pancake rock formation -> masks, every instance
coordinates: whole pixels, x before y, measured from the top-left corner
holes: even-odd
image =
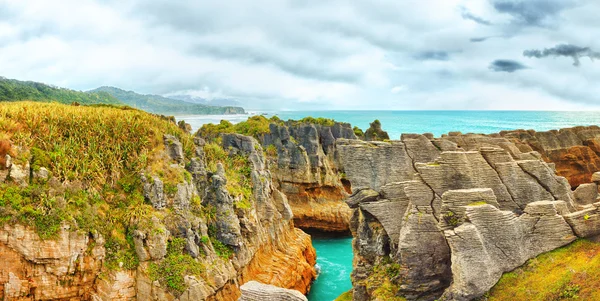
[[[262,146],[267,149],[267,153],[271,162],[270,167],[275,187],[285,194],[294,214],[294,222],[296,226],[302,229],[330,232],[349,232],[350,209],[342,201],[348,196],[349,188],[345,186],[346,179],[340,175],[335,144],[337,138],[357,139],[350,125],[345,123],[334,123],[330,125],[324,125],[313,123],[293,121],[279,124],[270,123],[269,133],[262,135],[261,140]]]
[[[251,281],[246,283],[240,287],[242,294],[238,301],[307,301],[307,299],[304,295],[297,291],[293,290],[280,288],[275,286],[263,284],[255,281]]]
[[[354,211],[350,223],[353,236],[354,264],[352,275],[354,301],[379,300],[391,297],[383,294],[390,291],[409,300],[472,300],[481,296],[494,286],[503,274],[524,264],[528,259],[570,243],[579,237],[591,237],[600,234],[600,205],[597,201],[600,174],[594,174],[592,183],[582,187],[580,191],[572,192],[568,180],[556,173],[555,164],[544,162],[549,157],[510,135],[483,135],[452,133],[439,138],[430,135],[404,134],[399,141],[379,142],[339,139],[336,143],[341,168],[352,185],[353,194],[345,201]],[[585,131],[568,131],[569,136],[584,135]]]

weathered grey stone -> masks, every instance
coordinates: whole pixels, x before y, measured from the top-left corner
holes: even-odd
[[[393,201],[384,199],[379,201],[374,202],[360,203],[359,206],[362,210],[370,213],[381,223],[390,239],[391,243],[397,246],[401,228],[402,220],[399,216],[400,213],[405,212],[409,202]]]
[[[597,184],[599,184],[600,182],[600,172],[596,172],[592,174],[591,181]]]
[[[541,254],[572,242],[575,238],[571,229],[562,216],[558,215],[555,206],[557,202],[542,201],[528,204],[523,215],[518,217],[509,211],[502,211],[491,205],[467,206],[465,214],[469,221],[451,230],[446,230],[445,234],[451,249],[453,281],[442,297],[448,300],[471,300],[484,294],[498,281],[504,272],[510,271],[523,264],[529,259]]]
[[[246,283],[240,287],[241,292],[241,296],[237,301],[307,301],[307,298],[302,294],[296,290],[286,289],[278,287],[257,282],[258,281],[251,281]]]
[[[447,229],[454,228],[460,225],[464,222],[465,213],[468,206],[476,206],[485,204],[489,204],[497,208],[500,207],[498,203],[492,189],[488,188],[474,188],[470,189],[450,190],[442,194],[442,202],[439,223],[441,229]]]
[[[346,201],[346,205],[347,203],[350,208],[357,208],[360,203],[363,203],[372,202],[378,199],[379,195],[379,193],[372,189],[367,188],[363,188],[363,189],[356,190]]]
[[[438,222],[433,214],[431,208],[427,206],[419,207],[411,204],[403,220],[396,257],[403,268],[401,272],[402,277],[400,293],[409,300],[433,300],[438,298],[451,281],[450,256],[450,251],[443,234],[437,226]]]
[[[574,192],[574,199],[577,205],[588,205],[596,202],[598,197],[598,184],[594,183],[588,183],[586,184],[582,184],[577,187]]]
[[[39,170],[33,172],[33,177],[40,180],[44,181],[49,179],[50,175],[50,172],[44,167],[40,167]]]
[[[411,138],[406,137],[406,138],[403,137],[402,141],[405,145],[407,149],[408,155],[412,158],[413,162],[418,162],[425,163],[434,161],[440,154],[441,152],[438,148],[434,146],[428,138],[423,135],[418,135]]]
[[[559,200],[563,200],[571,210],[574,209],[572,193],[568,181],[563,177],[557,176],[551,168],[544,162],[540,160],[524,160],[522,161],[517,161],[520,167],[527,173],[537,180],[540,185],[544,185],[544,188],[553,195],[554,199]]]
[[[171,135],[165,135],[164,134],[163,139],[168,156],[173,160],[179,163],[183,163],[184,159],[184,154],[182,144],[175,136]]]
[[[509,192],[513,199],[520,209],[524,209],[528,203],[541,200],[555,200],[554,196],[538,183],[536,179],[529,174],[523,171],[523,170],[516,161],[512,161],[508,162],[495,164],[495,168],[499,176]]]
[[[29,163],[27,163],[27,165],[23,167],[17,164],[11,164],[11,166],[9,170],[8,177],[9,178],[16,184],[20,186],[27,186],[29,182]]]
[[[161,209],[166,207],[167,203],[164,193],[164,186],[162,181],[156,176],[152,177],[152,181],[148,180],[145,175],[141,174],[141,179],[143,186],[143,191],[145,199],[149,201],[155,209]]]
[[[414,170],[412,161],[403,143],[397,141],[393,141],[389,143],[383,142],[365,142],[357,140],[353,140],[337,139],[337,149],[340,155],[340,160],[347,177],[354,187],[368,187],[377,191],[384,185],[389,183],[407,181],[413,179]]]
[[[217,173],[211,177],[212,184],[209,193],[208,202],[215,210],[215,217],[216,235],[218,240],[227,245],[237,247],[241,246],[243,240],[241,236],[240,223],[238,217],[235,213],[233,206],[233,199],[229,194],[225,186],[227,182],[224,169],[221,163],[217,163]]]
[[[600,211],[598,208],[600,207],[600,203],[596,203],[582,210],[568,214],[564,216],[565,219],[573,229],[576,235],[583,238],[597,236],[595,235],[600,235]]]
[[[443,152],[438,160],[432,164],[427,164],[417,163],[416,167],[424,181],[433,189],[439,197],[449,190],[477,188],[490,188],[493,190],[501,209],[513,210],[519,208],[513,200],[506,187],[502,182],[497,173],[484,158],[480,152],[469,151],[467,152]]]

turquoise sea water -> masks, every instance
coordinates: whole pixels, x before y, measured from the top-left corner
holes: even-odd
[[[312,241],[317,253],[317,264],[320,272],[317,278],[313,283],[308,298],[309,301],[332,301],[341,294],[351,289],[350,274],[352,270],[352,259],[353,257],[351,245],[352,237],[340,238],[315,237],[314,235]]]
[[[347,122],[364,130],[369,127],[369,123],[376,119],[381,121],[383,129],[387,131],[392,139],[399,139],[401,133],[423,133],[430,132],[437,136],[453,131],[460,131],[464,133],[494,133],[502,130],[521,129],[549,130],[580,125],[600,125],[600,111],[572,112],[538,111],[286,111],[282,112],[256,112],[255,114],[265,113],[267,118],[275,114],[283,120],[292,119],[300,119],[307,116],[332,118],[338,121]],[[235,123],[246,119],[249,115],[226,115],[214,116],[180,116],[176,118],[186,120],[195,130],[205,123],[217,123],[222,119],[226,119]]]
[[[267,118],[277,114],[282,120],[293,119],[300,119],[307,116],[332,118],[338,121],[347,122],[364,129],[368,128],[370,122],[377,118],[381,121],[383,129],[387,131],[392,139],[399,139],[401,133],[423,133],[430,132],[437,136],[453,131],[460,131],[464,133],[492,133],[504,130],[522,129],[547,130],[583,125],[600,125],[600,111],[578,112],[522,111],[287,111],[285,112],[255,112],[255,114],[265,113]],[[317,263],[321,269],[321,273],[313,285],[308,297],[310,301],[331,301],[344,292],[351,288],[350,277],[352,266],[351,238],[313,238],[313,244],[317,252]],[[246,119],[251,115],[205,116],[197,116],[177,116],[177,120],[185,120],[196,130],[204,123],[218,123],[222,118],[235,123]]]

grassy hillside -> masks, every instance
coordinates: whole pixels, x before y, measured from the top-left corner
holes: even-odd
[[[168,192],[188,175],[178,169],[173,169],[164,158],[163,134],[171,134],[179,138],[188,157],[193,153],[194,148],[191,135],[185,133],[173,122],[139,110],[106,106],[76,106],[42,102],[0,102],[0,147],[0,156],[11,155],[14,163],[24,166],[29,162],[33,172],[46,168],[50,171],[51,179],[33,179],[26,188],[10,182],[0,183],[0,226],[5,223],[31,225],[43,239],[51,239],[57,236],[63,223],[69,224],[72,229],[100,233],[106,238],[107,258],[105,264],[110,268],[123,261],[125,268],[136,268],[137,257],[133,248],[132,232],[139,224],[165,212],[157,212],[144,198],[139,173],[158,174],[165,183],[165,188]]]
[[[524,266],[504,275],[494,288],[480,300],[494,301],[515,300],[545,301],[562,300],[600,300],[600,243],[583,240],[579,240],[569,245],[543,254],[527,262]]]
[[[187,102],[180,100],[167,98],[157,95],[142,95],[131,91],[127,91],[113,87],[101,87],[89,92],[94,93],[107,93],[120,100],[132,107],[159,114],[241,114],[245,113],[244,109],[240,107],[225,106],[227,107],[211,106]]]
[[[83,104],[123,104],[120,100],[105,92],[96,92],[92,93],[76,91],[68,89],[55,87],[41,83],[26,81],[21,81],[0,77],[0,101],[20,101],[24,100],[39,101],[55,101],[61,103],[69,104],[76,102]]]

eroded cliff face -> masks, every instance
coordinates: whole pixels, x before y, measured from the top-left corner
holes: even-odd
[[[555,164],[558,175],[565,177],[573,188],[585,183],[589,183],[591,175],[600,169],[600,127],[596,126],[579,126],[581,127],[566,128],[558,130],[544,131],[525,130],[505,131],[492,135],[487,136],[500,139],[505,138],[515,145],[504,144],[508,147],[516,147],[523,152],[535,151],[542,155],[544,161]],[[456,133],[445,137],[445,138],[456,143],[460,147],[467,150],[471,150],[476,148],[483,135],[474,135],[470,134],[464,135]]]
[[[501,275],[523,264],[526,260],[574,241],[578,237],[591,237],[599,234],[597,192],[597,183],[593,183],[575,196],[565,178],[556,174],[554,164],[545,162],[542,155],[521,143],[516,145],[509,137],[453,134],[436,139],[429,135],[403,135],[400,141],[373,142],[339,139],[337,145],[341,166],[352,185],[353,193],[346,202],[353,210],[351,229],[353,234],[354,266],[352,275],[354,300],[382,300],[400,296],[410,300],[471,300],[484,294],[500,279]]]
[[[164,157],[171,171],[189,173],[181,182],[168,188],[157,175],[148,173],[140,175],[146,200],[153,206],[149,219],[137,222],[132,238],[139,265],[130,267],[125,260],[119,261],[117,267],[107,268],[105,264],[107,250],[112,247],[103,236],[95,232],[78,231],[66,225],[60,230],[57,238],[42,240],[34,230],[20,225],[5,224],[0,231],[0,299],[9,300],[237,300],[240,295],[240,285],[252,280],[306,293],[316,274],[314,266],[316,257],[309,235],[294,227],[291,210],[286,197],[273,185],[261,145],[251,137],[232,134],[223,136],[223,147],[228,154],[222,160],[236,159],[246,162],[251,198],[245,199],[229,190],[225,164],[218,163],[213,171],[207,165],[214,164],[205,152],[204,140],[196,139],[196,152],[192,158],[186,158],[180,142],[174,136],[164,135]],[[27,167],[11,163],[8,157],[8,173],[4,174],[0,182],[8,181],[28,186],[29,175]],[[169,269],[175,273],[183,273],[183,281],[174,285]]]
[[[344,176],[340,173],[338,165],[338,158],[335,145],[338,138],[357,139],[349,124],[337,123],[330,126],[307,123],[288,123],[282,124],[270,123],[270,133],[262,136],[262,144],[267,150],[271,163],[270,168],[275,186],[286,195],[293,212],[295,225],[303,229],[331,232],[349,232],[350,209],[343,203],[350,190]]]

